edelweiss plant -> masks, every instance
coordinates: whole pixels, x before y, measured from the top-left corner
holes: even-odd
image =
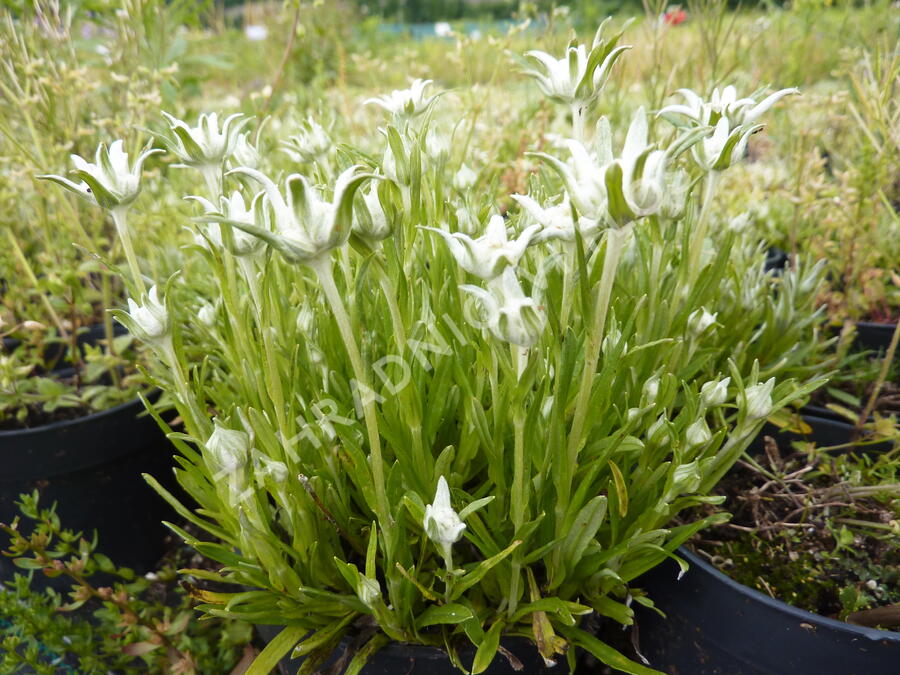
[[[727,163],[687,162],[687,153],[717,137],[710,118],[686,130],[660,131],[642,109],[633,116],[622,147],[612,141],[619,120],[599,119],[593,141],[583,138],[582,121],[607,69],[620,52],[614,40],[570,48],[570,60],[585,85],[560,102],[578,104],[568,160],[544,152],[534,157],[552,168],[516,199],[523,210],[505,215],[471,209],[479,176],[459,180],[460,205],[447,208],[446,189],[462,171],[459,163],[434,152],[430,113],[408,120],[444,99],[423,97],[425,82],[377,102],[392,115],[380,162],[347,142],[338,160],[348,167],[321,186],[321,166],[301,166],[282,183],[257,168],[236,166],[231,142],[212,155],[185,141],[195,133],[181,120],[168,119],[183,144],[171,146],[209,189],[196,222],[200,246],[191,247],[184,272],[133,305],[127,323],[155,349],[154,380],[171,395],[185,428],[169,436],[180,452],[175,474],[200,508],[190,509],[148,477],[179,514],[214,540],[202,540],[173,524],[169,527],[223,568],[189,571],[197,577],[235,585],[233,594],[196,590],[203,612],[284,627],[249,671],[265,673],[286,653],[320,663],[342,643],[352,654],[351,673],[391,640],[444,648],[460,668],[478,674],[500,656],[501,638],[524,635],[549,665],[563,658],[574,668],[576,646],[627,673],[649,673],[586,631],[580,619],[593,613],[625,625],[633,621],[631,602],[652,603],[633,582],[716,516],[669,528],[672,517],[691,506],[715,501],[708,493],[741,454],[767,418],[819,385],[818,319],[813,304],[819,270],[800,267],[779,278],[763,272],[763,249],[741,243],[734,232],[706,234],[714,182],[702,179],[742,159],[738,143],[756,128],[728,118]],[[462,662],[458,650],[467,642],[475,646],[474,662]],[[452,232],[446,222],[458,222],[479,232]]]

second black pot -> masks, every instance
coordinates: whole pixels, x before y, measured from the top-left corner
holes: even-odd
[[[159,521],[172,518],[172,510],[143,480],[141,473],[151,473],[165,485],[173,485],[171,445],[152,418],[144,413],[144,405],[136,399],[107,410],[80,418],[29,429],[0,432],[0,522],[10,523],[19,512],[15,504],[21,494],[39,490],[41,506],[49,507],[55,500],[62,527],[82,532],[89,540],[96,529],[99,539],[99,550],[115,562],[141,572],[153,569],[164,552],[166,531]],[[0,580],[9,580],[14,572],[20,571],[8,558],[0,556]],[[8,541],[2,540],[0,547],[5,549]],[[29,529],[26,521],[22,523],[24,532]]]
[[[866,322],[859,322],[856,327],[857,331],[856,342],[862,349],[875,351],[883,355],[887,350],[891,340],[893,333],[896,328],[896,324]]]
[[[804,611],[736,582],[684,547],[676,553],[688,561],[691,569],[679,580],[679,568],[673,561],[667,561],[635,581],[634,585],[645,589],[666,618],[642,607],[635,607],[641,650],[653,668],[675,675],[894,675],[900,672],[900,633],[857,626]],[[835,445],[849,441],[852,426],[832,420],[806,417],[814,432],[805,438],[821,445]],[[782,444],[797,437],[768,428],[761,435],[772,435]],[[879,446],[870,446],[867,452],[878,452]],[[754,446],[762,446],[760,438]]]

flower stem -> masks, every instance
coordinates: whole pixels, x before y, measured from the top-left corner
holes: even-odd
[[[627,230],[610,228],[607,232],[606,248],[602,272],[593,312],[593,323],[585,345],[585,362],[576,402],[576,406],[568,441],[568,454],[571,468],[583,441],[584,425],[589,405],[607,317],[612,289]]]
[[[360,387],[360,395],[369,443],[376,504],[376,514],[384,527],[392,526],[393,522],[388,507],[379,432],[375,410],[362,359],[351,325],[350,319],[334,280],[330,258],[325,257],[316,261],[311,265],[319,278],[325,296],[334,316],[349,356],[354,375]],[[390,537],[386,537],[384,541],[390,541]]]
[[[139,296],[143,297],[147,291],[134,251],[127,223],[126,210],[117,208],[110,210],[111,215],[119,237],[122,243],[131,275]]]
[[[114,338],[113,319],[112,314],[108,311],[104,311],[103,315],[104,335],[106,339],[106,354],[113,357],[115,353],[113,339]],[[109,274],[104,272],[101,277],[101,287],[102,301],[104,310],[108,310],[112,308],[112,295]],[[120,388],[120,376],[118,367],[113,367],[110,371],[114,386]]]
[[[379,279],[383,294],[387,302],[393,325],[395,340],[397,344],[399,356],[404,353],[407,341],[406,331],[397,301],[397,292],[392,280],[385,269],[383,261],[376,255],[377,268],[379,272]]]
[[[700,271],[700,261],[709,225],[709,211],[716,188],[718,177],[718,172],[714,170],[707,173],[703,194],[703,199],[701,208],[690,243],[688,274],[688,292],[695,282]]]
[[[581,103],[573,103],[571,108],[573,131],[573,138],[579,142],[584,142],[585,109]]]

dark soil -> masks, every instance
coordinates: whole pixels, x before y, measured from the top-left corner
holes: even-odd
[[[865,528],[846,523],[847,517],[883,526],[897,522],[898,500],[879,495],[851,496],[847,476],[849,457],[809,461],[805,454],[778,448],[772,439],[767,439],[766,455],[757,459],[766,473],[741,460],[715,490],[727,499],[720,508],[733,514],[731,522],[701,532],[690,546],[731,578],[792,605],[828,617],[871,624],[873,615],[855,611],[889,607],[892,618],[876,613],[878,627],[900,631],[900,536],[887,529]]]
[[[867,403],[875,384],[870,382],[861,388],[857,383],[846,381],[844,382],[835,382],[831,386],[821,388],[814,393],[811,398],[811,403],[825,408],[830,402],[860,413]],[[888,380],[884,382],[873,410],[884,416],[893,415],[900,417],[900,382]],[[834,390],[845,393],[858,398],[863,405],[858,407],[851,404],[845,399],[838,399],[834,394]]]
[[[88,406],[66,407],[61,407],[51,412],[46,412],[40,405],[29,405],[27,409],[27,416],[21,421],[15,418],[0,420],[0,431],[19,430],[29,429],[69,420],[77,419],[96,412]]]

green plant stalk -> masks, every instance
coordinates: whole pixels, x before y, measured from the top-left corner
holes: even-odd
[[[215,205],[223,192],[223,184],[222,167],[217,165],[205,165],[198,168],[202,175],[206,186],[209,200]]]
[[[560,334],[565,335],[571,307],[575,266],[576,247],[573,243],[565,242],[563,246],[564,254],[562,302],[560,317]]]
[[[122,243],[128,265],[135,285],[138,291],[139,296],[143,297],[147,291],[134,251],[127,223],[127,211],[123,208],[109,209],[119,238]]]
[[[900,322],[899,320],[893,332],[887,351],[884,356],[878,376],[865,408],[855,424],[855,432],[858,433],[871,415],[874,409],[877,399],[886,380],[889,370],[894,358],[900,338]]]
[[[525,440],[524,435],[525,419],[524,400],[514,403],[515,412],[513,421],[514,429],[513,477],[511,489],[511,513],[514,529],[514,536],[518,536],[525,519]],[[512,555],[508,612],[508,616],[512,616],[517,608],[521,578],[521,552],[517,549]],[[522,374],[527,363],[528,350],[515,345],[510,345],[517,375],[517,380],[521,379]]]
[[[567,450],[570,470],[574,463],[583,441],[584,425],[593,387],[593,383],[600,355],[600,347],[602,343],[612,290],[618,265],[628,230],[611,228],[607,230],[607,240],[602,272],[593,312],[593,323],[585,345],[585,363],[577,395],[574,416],[569,435]]]
[[[29,281],[34,288],[38,288],[38,280],[32,268],[20,247],[11,229],[6,229],[5,232],[13,250],[20,263],[22,264]],[[42,303],[47,310],[50,317],[62,337],[67,337],[68,333],[63,324],[60,318],[49,301],[45,294],[41,293],[40,296]]]
[[[703,200],[700,212],[690,241],[689,264],[687,269],[688,273],[688,291],[696,281],[700,271],[700,260],[709,225],[709,213],[718,180],[718,171],[712,170],[707,173],[703,194]]]
[[[406,332],[396,297],[396,287],[387,272],[380,257],[376,256],[377,266],[380,284],[387,303],[392,322],[399,355],[404,353],[407,342]]]
[[[573,132],[573,138],[579,142],[584,142],[584,134],[586,114],[585,106],[579,102],[571,104],[571,109]]]
[[[114,336],[112,315],[107,311],[103,311],[103,318],[104,332],[107,343],[107,347],[106,351],[109,356],[115,356],[113,341]],[[112,301],[111,284],[110,286],[109,274],[103,273],[101,277],[101,292],[104,309],[111,309]],[[114,384],[118,389],[120,386],[120,376],[117,368],[111,368],[111,374]]]
[[[388,506],[379,431],[374,403],[368,392],[369,388],[361,354],[354,336],[349,316],[334,281],[330,257],[325,256],[310,262],[310,265],[317,274],[327,301],[331,309],[341,334],[356,378],[362,390],[360,396],[372,458],[371,464],[376,502],[376,513],[383,527],[391,527],[393,523]],[[385,537],[386,542],[390,541],[390,537]]]

